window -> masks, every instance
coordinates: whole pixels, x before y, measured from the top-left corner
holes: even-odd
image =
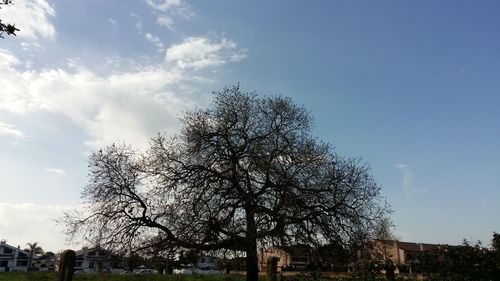
[[[16,264],[16,266],[27,266],[27,261],[25,260],[18,260]]]
[[[93,270],[94,266],[94,262],[89,262],[89,268],[92,268]]]
[[[12,249],[6,248],[4,246],[4,250],[3,253],[8,254],[12,253],[14,251]]]

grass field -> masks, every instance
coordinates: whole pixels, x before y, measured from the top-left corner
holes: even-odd
[[[246,276],[238,275],[141,275],[129,274],[125,275],[115,274],[80,274],[74,276],[73,281],[140,281],[144,281],[244,281]],[[56,281],[57,279],[56,273],[52,272],[33,272],[31,273],[19,272],[0,273],[0,281]],[[265,277],[263,275],[260,281],[265,281]]]
[[[73,280],[76,281],[245,281],[245,275],[159,275],[143,275],[129,274],[125,275],[117,274],[79,274],[74,276]],[[24,273],[26,272],[17,272],[13,273],[0,273],[0,281],[57,281],[56,273],[40,272]],[[282,280],[289,281],[368,281],[370,280],[341,276],[329,276],[321,278],[311,278],[311,276],[303,275],[295,275],[293,279],[292,275]],[[399,278],[395,280],[415,281],[418,279]],[[259,275],[259,281],[266,281],[265,275]],[[385,279],[383,277],[369,279],[372,281]]]

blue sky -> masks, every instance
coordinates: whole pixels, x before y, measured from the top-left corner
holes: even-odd
[[[0,10],[0,18],[14,23],[22,30],[15,36],[0,41],[0,237],[15,246],[37,241],[44,248],[55,251],[66,248],[61,230],[54,222],[63,210],[77,207],[80,202],[79,193],[86,181],[87,157],[92,150],[114,142],[125,142],[144,149],[149,137],[161,130],[173,135],[179,128],[178,115],[197,106],[208,105],[211,91],[239,82],[244,89],[263,95],[286,95],[307,107],[315,117],[314,135],[333,145],[340,155],[361,157],[368,162],[384,196],[394,209],[393,217],[398,237],[404,241],[459,244],[463,238],[488,244],[493,231],[500,231],[500,145],[500,110],[500,4],[496,1],[310,1],[228,1],[142,0],[113,1],[15,0],[14,5]]]

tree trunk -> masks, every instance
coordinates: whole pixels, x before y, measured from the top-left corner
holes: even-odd
[[[246,209],[247,233],[246,266],[246,281],[258,281],[258,265],[257,246],[256,235],[257,237],[257,232],[254,215],[254,210],[250,208]]]
[[[246,281],[258,281],[258,263],[257,248],[257,244],[255,240],[252,242],[249,241],[249,244],[246,253],[247,257],[246,258],[246,268],[247,266],[246,275]]]
[[[27,271],[32,271],[33,255],[34,257],[33,251],[30,251],[27,265]]]

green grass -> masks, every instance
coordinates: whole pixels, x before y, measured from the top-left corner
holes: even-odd
[[[123,275],[117,274],[79,274],[74,276],[73,280],[76,281],[147,281],[245,281],[245,276],[239,275],[164,275],[145,275],[127,274]],[[34,272],[30,273],[20,272],[10,272],[6,273],[0,273],[0,281],[56,281],[57,279],[56,273],[52,272]],[[266,280],[262,277],[262,281]]]
[[[245,275],[162,275],[144,275],[128,274],[124,275],[118,274],[79,274],[74,276],[73,281],[154,281],[245,281]],[[56,281],[57,279],[56,273],[52,272],[35,272],[29,273],[21,272],[7,273],[0,273],[0,281]],[[306,275],[297,275],[293,278],[286,278],[283,280],[294,281],[370,281],[365,279],[333,277],[316,279]],[[265,275],[259,275],[259,281],[266,281]],[[380,279],[371,279],[374,280],[382,280]]]

